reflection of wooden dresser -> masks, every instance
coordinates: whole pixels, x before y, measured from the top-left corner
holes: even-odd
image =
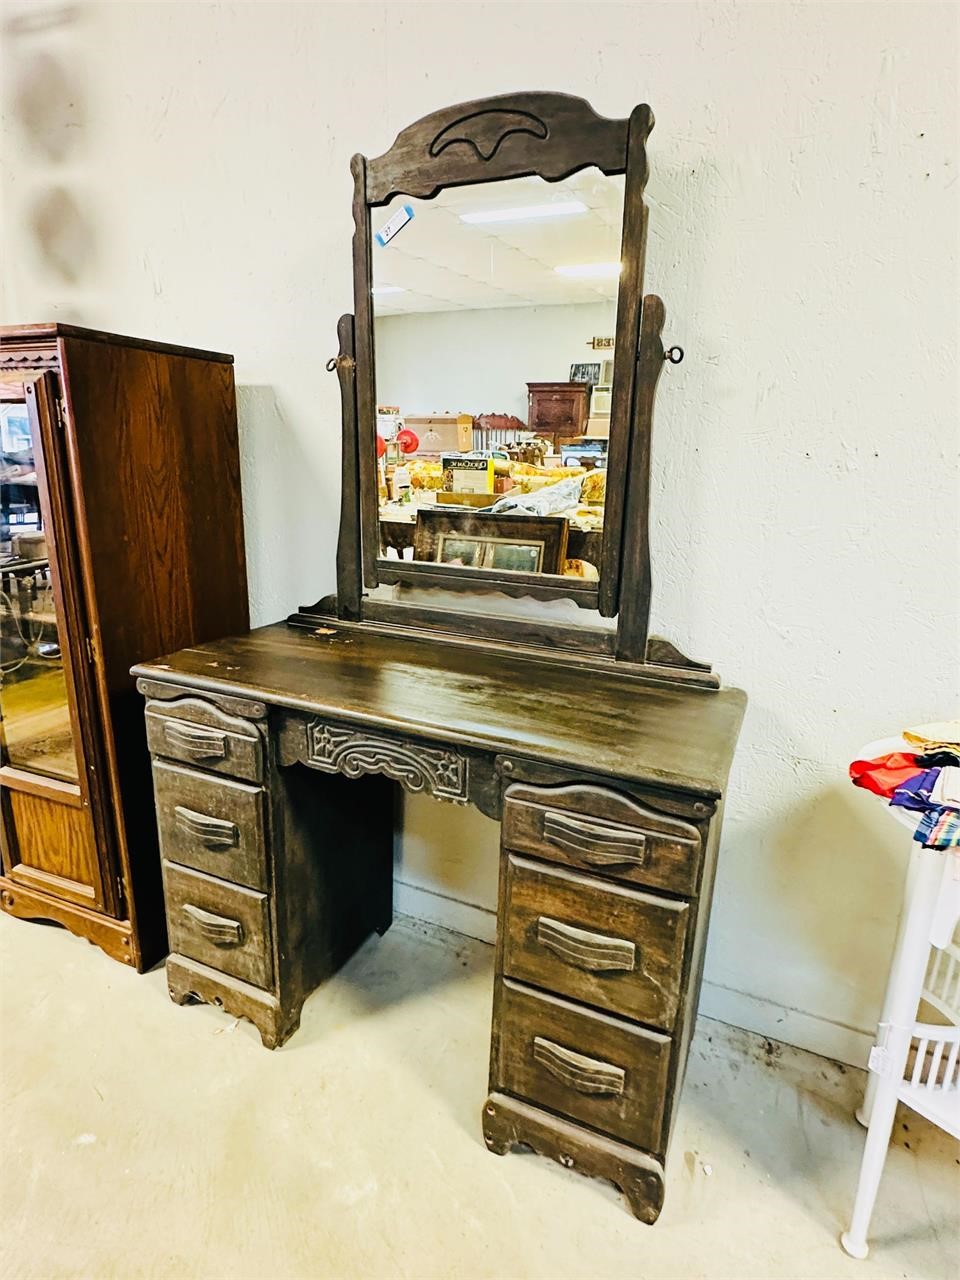
[[[583,435],[586,429],[590,398],[590,385],[584,382],[529,382],[528,387],[528,427],[538,435],[553,440],[555,444],[561,439],[567,439]]]

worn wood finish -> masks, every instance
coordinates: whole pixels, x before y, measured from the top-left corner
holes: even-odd
[[[542,438],[553,437],[555,448],[562,440],[584,435],[589,413],[590,387],[588,383],[560,382],[528,382],[528,428]]]
[[[339,352],[335,362],[341,396],[342,412],[341,469],[341,505],[336,565],[338,587],[337,614],[344,619],[359,620],[362,589],[361,517],[359,500],[360,482],[357,431],[357,393],[354,315],[344,314],[338,322]]]
[[[621,582],[617,628],[616,656],[622,661],[641,662],[646,656],[651,591],[651,573],[648,530],[650,470],[653,412],[656,389],[665,361],[661,335],[664,322],[664,305],[658,297],[650,295],[644,299],[642,313],[624,519],[625,532],[620,566]]]
[[[167,958],[166,973],[169,996],[177,1004],[208,1003],[222,1009],[232,1016],[249,1020],[259,1030],[264,1047],[271,1049],[279,1047],[299,1027],[300,1007],[288,1014],[283,1010],[277,995],[187,957],[174,953]]]
[[[279,624],[212,644],[200,645],[134,668],[138,676],[195,690],[208,689],[333,718],[338,722],[399,731],[492,753],[518,755],[566,765],[575,771],[684,790],[709,803],[721,793],[745,705],[744,694],[732,688],[714,692],[633,678],[613,665],[594,670],[589,681],[571,680],[571,668],[527,653],[505,656],[503,650],[388,634],[331,622],[315,634]]]
[[[444,590],[465,590],[471,585],[461,575],[448,573],[446,565],[420,562],[413,566],[414,573],[406,572],[411,566],[405,561],[382,561],[378,570],[380,581],[385,584],[394,583],[423,587],[429,585]],[[522,572],[509,573],[482,569],[472,569],[472,574],[488,589],[514,597],[546,600],[556,598],[555,586],[543,582],[542,575]],[[571,579],[564,581],[564,592],[582,608],[596,608],[598,590],[596,582]],[[576,531],[568,529],[568,536],[566,554],[571,556],[570,537]]]
[[[660,1152],[671,1042],[667,1035],[598,1013],[506,979],[502,980],[501,1023],[497,1062],[493,1067],[492,1091],[508,1093],[655,1154]]]
[[[188,869],[164,862],[164,881],[170,944],[173,951],[261,988],[272,989],[274,972],[272,935],[267,896]]]
[[[489,1151],[502,1156],[515,1146],[525,1146],[542,1155],[549,1156],[566,1168],[611,1182],[624,1194],[635,1217],[650,1226],[655,1222],[662,1207],[664,1195],[664,1173],[662,1160],[514,1098],[494,1091],[484,1105],[482,1116],[484,1138]]]
[[[689,911],[687,903],[655,897],[509,855],[504,868],[507,879],[503,971],[508,977],[669,1032],[673,1029],[679,1004],[681,974]]]
[[[94,905],[128,924],[125,930],[134,965],[148,968],[166,949],[161,879],[144,717],[128,668],[135,660],[248,626],[232,357],[55,324],[0,329],[0,369],[5,383],[17,376],[32,386],[42,426],[40,464],[50,488],[49,526],[63,592],[61,641],[68,660],[77,739],[83,758],[81,807],[87,806],[95,831],[99,880]],[[87,936],[112,939],[116,930],[92,927],[87,913],[70,913],[60,921]],[[4,780],[7,787],[19,787],[16,777]]]
[[[251,888],[264,889],[268,888],[268,873],[265,845],[264,794],[261,788],[221,778],[212,778],[194,770],[154,760],[153,773],[161,854],[165,859]]]
[[[507,790],[504,803],[503,842],[506,848],[597,873],[628,884],[650,887],[687,895],[695,893],[700,871],[702,838],[699,826],[654,810],[614,791],[594,786],[574,785],[552,789],[514,785]],[[694,804],[701,821],[711,813],[714,805],[702,800]]]
[[[152,754],[255,783],[260,781],[264,774],[262,742],[257,728],[241,717],[229,715],[207,702],[191,698],[182,698],[168,702],[160,701],[148,702],[146,710],[147,744]]]
[[[378,584],[377,557],[379,543],[378,526],[378,483],[377,476],[375,356],[372,295],[372,244],[367,189],[367,160],[359,153],[351,159],[351,171],[354,181],[353,210],[354,227],[353,244],[354,342],[356,353],[353,407],[357,445],[358,498],[362,571],[362,585],[372,588]],[[354,599],[361,585],[349,576],[344,585],[344,595]],[[344,416],[345,436],[350,433]],[[346,414],[350,413],[348,398]]]
[[[654,123],[650,108],[642,105],[635,107],[630,117],[621,248],[621,260],[614,359],[614,378],[611,393],[610,434],[607,465],[608,475],[623,476],[622,483],[607,487],[604,516],[604,538],[601,556],[599,612],[606,617],[616,616],[620,604],[622,559],[640,538],[646,539],[645,524],[631,526],[627,500],[638,425],[634,409],[637,381],[637,356],[640,330],[648,219],[644,195],[648,174],[646,142]]]

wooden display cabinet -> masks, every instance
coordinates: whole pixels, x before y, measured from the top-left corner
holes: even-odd
[[[145,730],[129,667],[136,661],[249,627],[232,356],[141,341],[57,324],[0,328],[0,853],[0,905],[9,915],[55,921],[142,971],[166,953],[163,899]]]

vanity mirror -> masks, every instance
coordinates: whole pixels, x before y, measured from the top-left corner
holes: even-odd
[[[291,621],[308,626],[334,611],[341,620],[376,622],[578,651],[635,662],[651,661],[647,632],[650,584],[647,526],[649,446],[654,390],[664,362],[662,302],[642,295],[647,217],[643,194],[647,176],[646,140],[654,121],[649,106],[637,106],[628,119],[603,119],[584,100],[553,93],[524,93],[445,108],[406,128],[382,157],[353,159],[355,315],[341,318],[338,369],[343,400],[343,493],[335,596],[301,611]],[[661,645],[658,661],[694,666]]]

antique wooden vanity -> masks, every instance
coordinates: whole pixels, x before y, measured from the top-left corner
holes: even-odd
[[[637,1217],[653,1223],[662,1205],[664,1160],[695,1020],[726,781],[746,699],[648,631],[650,584],[647,518],[653,397],[664,362],[662,302],[641,294],[647,217],[643,196],[651,111],[640,105],[627,120],[602,119],[580,99],[532,92],[441,110],[403,131],[385,156],[353,160],[355,314],[342,317],[337,368],[343,401],[342,498],[336,593],[280,623],[137,667],[153,760],[170,938],[169,987],[174,1001],[203,1000],[253,1020],[270,1048],[296,1030],[303,1001],[371,932],[388,928],[392,913],[392,849],[398,788],[477,808],[501,822],[501,860],[490,1088],[481,1116],[486,1144],[499,1155],[518,1142],[620,1187]],[[398,402],[409,322],[428,324],[437,310],[451,345],[438,354],[437,378],[455,361],[465,401],[476,353],[458,325],[508,327],[523,296],[537,309],[518,319],[528,328],[551,305],[577,312],[563,333],[594,322],[608,302],[557,289],[559,242],[531,247],[526,229],[489,233],[478,251],[470,228],[568,219],[586,267],[597,269],[611,223],[606,183],[622,182],[610,308],[615,344],[604,506],[584,514],[603,527],[596,578],[518,569],[539,547],[487,509],[487,533],[465,523],[430,563],[383,556],[377,523],[389,489],[378,474],[377,405]],[[561,492],[553,479],[513,470],[506,494],[512,503]],[[563,379],[564,372],[532,352],[507,388]],[[420,405],[415,384],[402,392],[410,413],[463,412],[465,405]],[[412,293],[409,310],[375,316],[375,298]],[[452,270],[423,258],[423,244],[450,245]],[[423,225],[423,240],[391,258],[388,246]],[[596,279],[603,273],[573,264],[568,277]]]

